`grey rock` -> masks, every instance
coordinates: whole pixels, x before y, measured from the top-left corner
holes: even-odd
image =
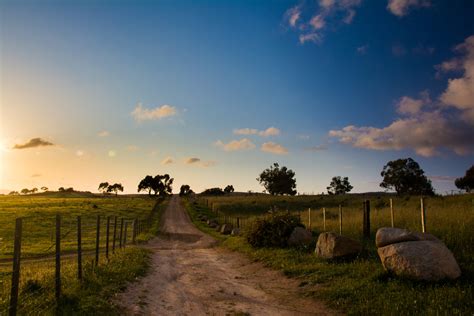
[[[288,245],[291,246],[296,246],[307,245],[311,243],[312,241],[312,235],[309,231],[302,227],[295,227],[292,232],[288,240]]]
[[[323,258],[330,259],[341,258],[348,257],[356,255],[362,251],[362,247],[361,243],[357,241],[347,237],[342,236],[332,232],[320,233],[317,243],[315,251],[316,255]]]

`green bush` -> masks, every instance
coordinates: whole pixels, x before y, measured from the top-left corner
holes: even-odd
[[[250,229],[247,236],[247,241],[254,247],[271,247],[284,248],[288,246],[287,241],[295,227],[304,227],[299,217],[288,214],[281,215],[272,215],[271,217],[257,220]]]

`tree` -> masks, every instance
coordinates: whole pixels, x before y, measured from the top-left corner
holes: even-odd
[[[118,191],[123,192],[124,188],[123,188],[122,184],[118,183],[116,183],[112,185],[108,185],[107,190],[108,193],[113,192],[114,192],[117,197]]]
[[[98,190],[105,194],[108,190],[109,184],[108,182],[103,182],[99,184]]]
[[[9,195],[19,195],[18,191],[12,191],[7,194]]]
[[[460,190],[464,190],[469,193],[470,192],[474,189],[474,165],[473,165],[465,172],[465,176],[456,179],[455,182],[456,187],[460,189]]]
[[[73,187],[68,187],[70,188],[65,189],[65,192],[74,192],[74,191]]]
[[[149,196],[153,190],[155,195],[159,194],[160,196],[164,196],[172,194],[172,184],[174,180],[170,175],[166,174],[164,175],[157,175],[154,177],[148,175],[143,179],[140,182],[138,186],[138,192],[144,190],[148,191]]]
[[[59,190],[57,191],[61,192],[65,192],[65,188],[63,187],[61,187],[57,189]]]
[[[180,191],[179,195],[181,196],[185,196],[190,194],[194,192],[191,190],[189,185],[183,185],[180,187]]]
[[[417,195],[434,195],[434,191],[430,180],[425,176],[424,172],[420,167],[418,163],[411,158],[407,158],[405,159],[400,159],[388,162],[383,168],[381,175],[384,179],[380,184],[380,186],[386,189],[394,189],[398,195],[402,194]]]
[[[30,190],[26,188],[25,188],[21,190],[20,193],[25,195],[30,193]]]
[[[45,192],[47,192],[49,190],[48,187],[44,186],[40,188],[42,189],[41,190]]]
[[[331,194],[339,195],[344,194],[350,192],[353,188],[353,187],[349,182],[348,177],[341,178],[343,177],[340,176],[336,176],[338,177],[333,177],[331,181],[329,186],[327,188],[328,194],[333,195]]]
[[[37,192],[38,190],[38,188],[34,187],[36,188],[32,188],[30,191],[30,193],[34,193],[33,194]]]
[[[233,185],[227,185],[224,190],[225,193],[230,193],[234,192],[234,188]]]
[[[217,196],[220,195],[224,195],[224,191],[220,188],[218,187],[214,187],[216,188],[211,188],[207,189],[200,193],[203,195],[213,195]]]
[[[286,194],[291,195],[295,195],[297,191],[296,190],[296,184],[295,173],[290,169],[284,166],[280,168],[279,163],[275,163],[269,168],[264,170],[257,179],[265,188],[271,195],[282,195]]]

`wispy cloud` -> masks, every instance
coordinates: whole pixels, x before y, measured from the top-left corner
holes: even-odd
[[[240,135],[258,135],[264,137],[275,136],[279,135],[281,131],[278,128],[274,127],[270,127],[264,130],[261,130],[250,128],[235,129],[233,134]]]
[[[393,14],[399,17],[402,17],[407,15],[411,10],[411,9],[418,8],[426,8],[431,6],[431,0],[389,0],[387,5],[387,9]]]
[[[366,45],[363,45],[356,48],[356,52],[360,55],[364,55],[368,53],[367,52],[369,47],[366,43]]]
[[[219,140],[214,143],[214,145],[226,151],[235,151],[250,150],[255,148],[256,147],[254,143],[248,139],[246,138],[242,138],[244,139],[237,140],[233,140],[228,143],[223,143],[223,142]]]
[[[163,165],[173,164],[174,162],[174,161],[173,157],[169,156],[167,157],[163,160],[161,162],[162,166]]]
[[[104,130],[97,133],[99,134],[96,134],[100,137],[108,137],[110,134],[110,132],[106,130]]]
[[[326,145],[315,145],[317,146],[306,147],[305,150],[308,151],[323,151],[328,150],[328,146]]]
[[[280,155],[284,154],[288,154],[288,150],[286,148],[279,144],[272,142],[267,142],[262,144],[261,149],[262,151],[271,153],[276,154],[280,154]]]
[[[455,176],[451,176],[433,175],[429,175],[427,176],[430,180],[438,182],[454,182],[456,178]]]
[[[36,178],[37,177],[41,177],[42,175],[37,173],[36,174],[32,174],[31,177]]]
[[[37,147],[50,146],[54,145],[54,144],[41,138],[32,138],[27,142],[23,144],[15,144],[13,148],[14,149],[22,149],[33,148]]]
[[[185,159],[185,164],[193,164],[197,163],[201,161],[201,159],[196,157],[192,157]]]
[[[356,8],[361,4],[362,0],[320,0],[317,5],[318,9],[314,12],[312,12],[311,18],[307,20],[302,19],[303,10],[308,11],[312,10],[302,4],[291,8],[286,11],[284,15],[284,21],[294,30],[298,33],[299,42],[303,44],[307,42],[321,43],[326,29],[329,28],[334,29],[340,24],[351,24],[356,16]]]
[[[184,160],[185,164],[191,165],[195,165],[200,167],[204,167],[205,168],[214,166],[218,163],[217,162],[212,160],[204,161],[199,158],[195,157],[191,157]]]
[[[163,105],[159,107],[153,108],[152,109],[144,108],[141,103],[138,103],[135,108],[131,113],[132,117],[138,122],[149,120],[156,120],[177,115],[177,111],[176,107],[168,105]]]

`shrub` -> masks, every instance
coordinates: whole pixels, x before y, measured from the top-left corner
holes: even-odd
[[[299,217],[288,214],[284,214],[282,215],[272,215],[270,218],[260,219],[255,222],[251,228],[247,236],[247,241],[254,247],[275,247],[284,248],[288,246],[287,241],[295,227],[304,227]]]

